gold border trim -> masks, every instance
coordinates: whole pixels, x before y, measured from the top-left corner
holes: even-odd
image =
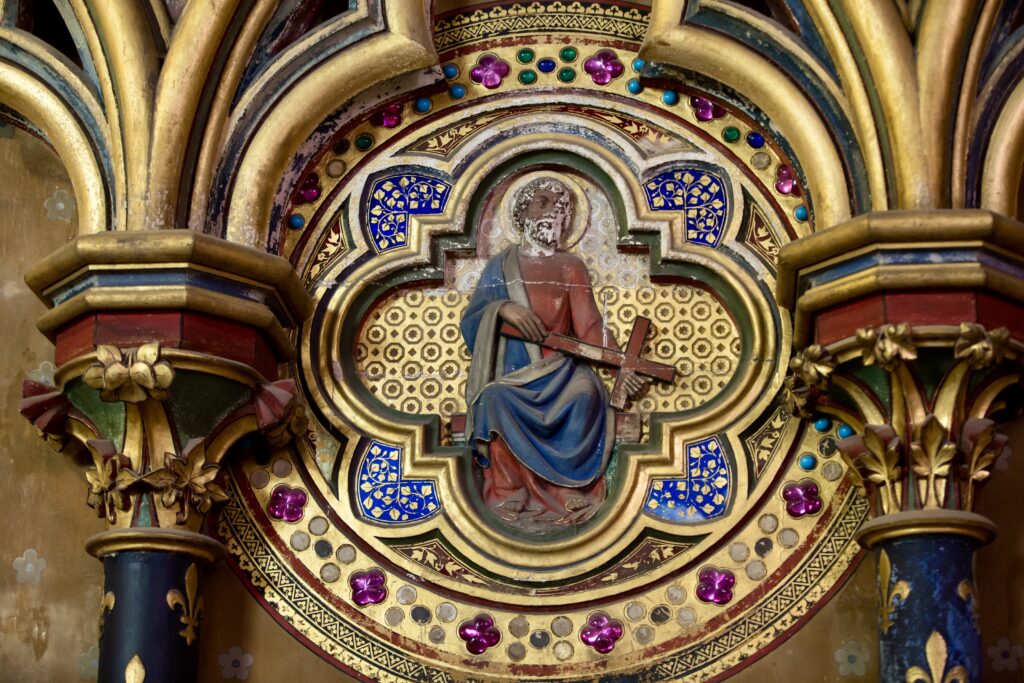
[[[82,236],[32,266],[26,273],[25,281],[40,299],[50,286],[88,266],[103,265],[123,265],[142,266],[151,264],[184,263],[207,267],[222,275],[243,277],[276,291],[287,312],[296,323],[305,320],[312,313],[313,305],[291,263],[280,257],[207,235],[186,230],[168,230],[131,233],[107,233]]]
[[[215,562],[225,555],[226,549],[221,543],[205,535],[190,531],[158,528],[134,528],[128,529],[106,531],[88,539],[85,546],[87,552],[98,559],[117,552],[136,551],[153,551],[181,553],[211,563]]]
[[[913,244],[918,249],[928,248],[939,242],[946,245],[960,241],[985,242],[1005,247],[1012,253],[1024,253],[1024,226],[1004,216],[986,210],[930,210],[926,211],[893,211],[870,213],[782,246],[778,255],[777,299],[782,306],[792,309],[797,299],[797,280],[801,271],[836,257],[845,256],[863,247],[885,243]]]
[[[922,511],[893,513],[865,522],[856,536],[859,543],[869,550],[884,541],[910,536],[943,534],[965,536],[976,540],[983,545],[990,543],[997,536],[998,529],[997,525],[984,516],[974,513],[950,510],[926,510]]]

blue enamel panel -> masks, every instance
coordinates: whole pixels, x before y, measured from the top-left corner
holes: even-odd
[[[655,211],[684,211],[685,229],[685,239],[690,242],[716,248],[727,225],[729,208],[724,183],[718,175],[696,168],[676,168],[660,173],[643,184],[649,207]]]
[[[358,505],[361,515],[366,519],[384,524],[404,524],[421,521],[433,515],[442,508],[437,496],[435,482],[431,480],[408,480],[403,478],[401,466],[402,449],[373,440],[364,455],[358,471]]]
[[[409,215],[442,214],[451,193],[452,186],[444,181],[418,174],[406,173],[379,179],[373,183],[369,194],[366,224],[371,241],[378,253],[407,245]]]
[[[672,522],[681,523],[703,522],[719,517],[725,513],[729,499],[731,476],[726,457],[719,441],[715,436],[686,445],[687,477],[658,479],[652,480],[647,492],[644,511],[649,515]]]

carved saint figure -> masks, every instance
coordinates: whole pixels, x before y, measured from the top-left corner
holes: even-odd
[[[539,345],[549,332],[570,336],[592,344],[619,349],[598,311],[585,264],[577,257],[558,249],[573,219],[574,195],[565,183],[552,176],[542,176],[526,182],[512,199],[511,219],[522,241],[488,260],[460,326],[473,358],[467,385],[467,441],[482,469],[484,502],[504,520],[522,527],[564,525],[583,521],[595,513],[607,493],[603,476],[614,442],[614,417],[603,385],[587,363]],[[623,378],[630,396],[646,384],[633,374]],[[522,340],[501,333],[505,324],[515,327]]]

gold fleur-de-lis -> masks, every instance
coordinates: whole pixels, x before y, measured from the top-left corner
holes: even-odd
[[[108,590],[102,597],[100,603],[99,626],[99,633],[102,634],[105,622],[105,617],[107,612],[113,611],[115,604],[115,594]]]
[[[964,578],[958,585],[957,592],[960,598],[969,604],[972,615],[974,629],[978,632],[978,602],[972,582]]]
[[[181,590],[173,589],[167,592],[166,599],[168,607],[173,611],[180,606],[182,610],[181,622],[186,627],[178,634],[186,639],[187,646],[196,639],[199,621],[203,610],[203,597],[197,597],[198,591],[198,571],[195,563],[192,563],[186,572],[185,580],[186,586],[186,595],[182,596]]]
[[[905,678],[905,683],[967,683],[969,676],[968,672],[963,666],[955,665],[946,670],[948,651],[946,642],[938,631],[933,631],[926,644],[926,658],[929,670],[927,671],[921,667],[915,666],[907,670]]]
[[[126,666],[125,675],[125,683],[144,683],[146,675],[145,668],[138,654],[135,654]]]
[[[885,550],[882,550],[879,557],[879,589],[881,601],[880,608],[880,624],[883,634],[887,633],[894,623],[894,616],[898,607],[897,598],[902,602],[908,598],[911,590],[910,586],[904,579],[890,583],[891,575],[891,562]]]

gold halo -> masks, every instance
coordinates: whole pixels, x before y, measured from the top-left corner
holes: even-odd
[[[590,202],[582,185],[574,178],[568,175],[546,170],[530,172],[516,178],[506,191],[502,199],[500,215],[506,220],[511,232],[518,241],[521,237],[513,219],[514,199],[522,188],[530,182],[539,178],[552,178],[564,184],[574,196],[574,216],[568,235],[563,235],[559,245],[560,250],[567,251],[577,244],[583,236],[589,222],[590,210]]]

